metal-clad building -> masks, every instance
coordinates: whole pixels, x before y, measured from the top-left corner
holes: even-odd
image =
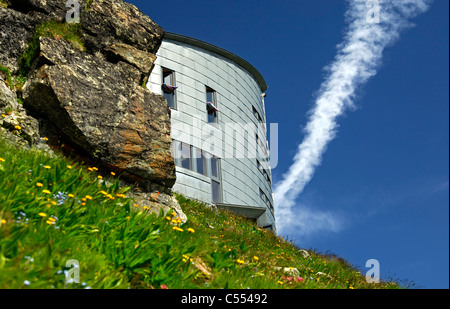
[[[253,66],[243,59],[223,49],[202,41],[173,33],[167,33],[157,54],[157,59],[147,87],[153,92],[165,96],[171,109],[172,136],[177,178],[174,190],[188,197],[229,209],[253,219],[261,226],[275,229],[275,222],[267,137],[264,100],[267,87],[263,77]]]

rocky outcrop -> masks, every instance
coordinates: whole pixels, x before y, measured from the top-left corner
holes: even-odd
[[[44,64],[36,69],[35,73],[31,74],[23,88],[23,96],[25,107],[41,117],[45,117],[63,133],[73,143],[103,163],[125,173],[129,176],[134,176],[160,184],[167,187],[172,187],[175,181],[174,164],[171,152],[170,123],[168,108],[163,97],[154,94],[139,85],[140,75],[136,68],[124,62],[114,64],[72,48],[71,44],[62,40],[40,37],[40,55],[36,62]]]
[[[4,8],[0,6],[0,65],[9,69],[13,73],[17,72],[19,68],[19,61],[33,35],[35,28],[39,21],[36,17],[27,15],[14,10]]]
[[[82,51],[57,35],[39,38],[34,44],[38,50],[26,77],[26,82],[17,94],[23,99],[24,114],[32,114],[34,132],[44,132],[51,142],[58,139],[60,143],[69,144],[74,151],[88,157],[107,170],[113,171],[131,184],[137,183],[141,190],[136,196],[144,206],[155,210],[175,208],[179,217],[185,217],[171,193],[171,189],[176,180],[174,159],[171,152],[170,115],[165,98],[152,93],[144,86],[154,65],[155,54],[161,43],[164,33],[162,29],[134,6],[119,0],[96,0],[88,2],[81,0],[79,35],[84,47]],[[10,8],[0,8],[0,15],[11,23],[0,31],[0,64],[13,72],[17,72],[21,57],[35,33],[35,27],[46,20],[63,20],[67,11],[65,1],[49,0],[11,0]],[[5,83],[0,80],[0,108],[19,109],[18,105],[10,106],[18,100],[14,93],[6,91]],[[20,34],[18,42],[6,43],[7,39],[13,37],[16,33]],[[30,136],[30,144],[39,142],[40,137]],[[11,121],[18,112],[5,115]]]

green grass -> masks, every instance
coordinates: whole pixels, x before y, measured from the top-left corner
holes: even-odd
[[[49,21],[45,21],[36,27],[34,36],[32,38],[27,48],[19,60],[19,75],[26,76],[39,52],[39,37],[51,37],[57,39],[63,39],[71,43],[74,48],[85,52],[84,44],[81,38],[80,30],[81,25],[75,23],[74,24],[50,20]]]
[[[130,188],[121,188],[118,179],[105,175],[100,180],[98,171],[60,156],[52,157],[32,149],[26,150],[12,147],[0,141],[0,288],[76,288],[110,289],[115,288],[168,288],[172,289],[211,288],[263,289],[306,288],[316,289],[323,288],[341,289],[356,288],[400,288],[395,282],[368,284],[358,271],[343,260],[335,256],[323,255],[310,250],[311,258],[304,258],[294,245],[258,227],[251,222],[224,211],[218,211],[177,194],[177,198],[188,217],[188,223],[181,224],[172,214],[150,214],[136,205],[132,199],[125,197]],[[79,260],[80,283],[66,283],[65,272],[74,270],[71,266],[65,267],[68,260]],[[275,267],[293,267],[299,270],[299,277],[290,278]],[[326,272],[329,276],[317,274]]]

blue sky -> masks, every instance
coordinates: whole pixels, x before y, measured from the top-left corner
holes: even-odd
[[[310,214],[317,219],[305,223],[305,230],[300,233],[291,232],[286,236],[300,247],[335,253],[364,271],[366,260],[377,259],[380,263],[382,279],[408,280],[423,288],[449,288],[449,280],[449,40],[449,2],[445,0],[434,0],[428,11],[411,20],[416,25],[401,34],[400,39],[384,51],[382,63],[376,75],[357,91],[353,109],[349,109],[337,119],[339,125],[335,139],[330,142],[313,177],[296,201],[294,209]],[[291,165],[305,134],[303,129],[308,121],[308,113],[314,105],[317,93],[326,76],[324,68],[333,61],[346,29],[345,13],[349,7],[346,0],[246,0],[184,1],[176,0],[159,4],[152,1],[129,0],[166,30],[200,39],[231,51],[253,64],[264,76],[269,87],[266,103],[267,122],[279,124],[279,165],[272,171],[274,184],[280,181]],[[328,219],[321,222],[321,213]]]

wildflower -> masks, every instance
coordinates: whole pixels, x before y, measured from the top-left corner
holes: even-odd
[[[284,283],[281,281],[277,281],[278,284],[282,285]]]
[[[5,114],[1,114],[1,116],[5,118],[7,116]]]
[[[123,198],[127,197],[123,194],[116,194],[117,197]]]
[[[184,232],[184,230],[178,227],[173,227],[172,229],[176,231],[183,232]]]
[[[55,201],[51,201],[51,205],[57,205],[59,204]]]
[[[92,196],[88,195],[87,194],[85,198],[89,200],[92,200],[93,199]]]
[[[73,198],[76,196],[73,194],[68,194],[68,197]]]
[[[42,213],[37,214],[42,217],[47,217],[47,214],[40,212]]]
[[[44,165],[44,169],[51,169],[51,166],[47,166],[49,165],[45,166]]]
[[[36,186],[39,187],[43,187],[43,184],[38,182],[37,184],[36,182]]]
[[[7,221],[5,219],[1,219],[0,223],[1,221],[1,224],[6,224]]]
[[[0,158],[0,162],[5,162],[6,160],[2,158]]]
[[[354,287],[350,286],[349,289],[354,289]]]
[[[244,264],[245,262],[245,261],[238,259],[235,261],[240,264]]]
[[[113,172],[111,172],[111,175],[113,176],[117,175]]]
[[[129,216],[125,218],[128,220],[130,220],[132,218]]]
[[[49,220],[47,221],[56,222],[56,219],[52,217],[51,217],[47,219]]]
[[[26,280],[24,281],[24,285],[28,286],[29,284],[30,286],[30,281]]]
[[[114,200],[115,198],[110,194],[107,195],[107,196],[109,199]]]
[[[50,140],[46,137],[41,138],[46,141]]]
[[[47,219],[46,224],[51,225],[56,224],[56,222],[49,220],[48,221]]]
[[[86,204],[84,201],[81,205],[81,206],[85,206]]]
[[[169,287],[167,285],[163,284],[159,287],[162,289],[169,289]]]
[[[255,256],[252,258],[256,261],[260,260],[259,259],[259,257]]]
[[[165,218],[169,221],[173,220],[168,216]]]
[[[94,171],[98,171],[98,168],[94,167],[92,167],[93,172]]]
[[[97,178],[100,179],[104,178],[103,177],[99,175]]]
[[[72,166],[70,165],[67,166],[68,169],[72,169]]]
[[[43,190],[42,192],[46,194],[50,194],[52,193],[48,190]]]
[[[143,207],[144,210],[148,210],[151,209],[147,206]]]
[[[195,230],[192,228],[188,228],[187,231],[191,233],[195,233]]]
[[[17,125],[14,127],[16,130],[21,130],[22,129],[21,126]]]
[[[88,170],[91,171],[95,171],[93,169],[89,167]]]

